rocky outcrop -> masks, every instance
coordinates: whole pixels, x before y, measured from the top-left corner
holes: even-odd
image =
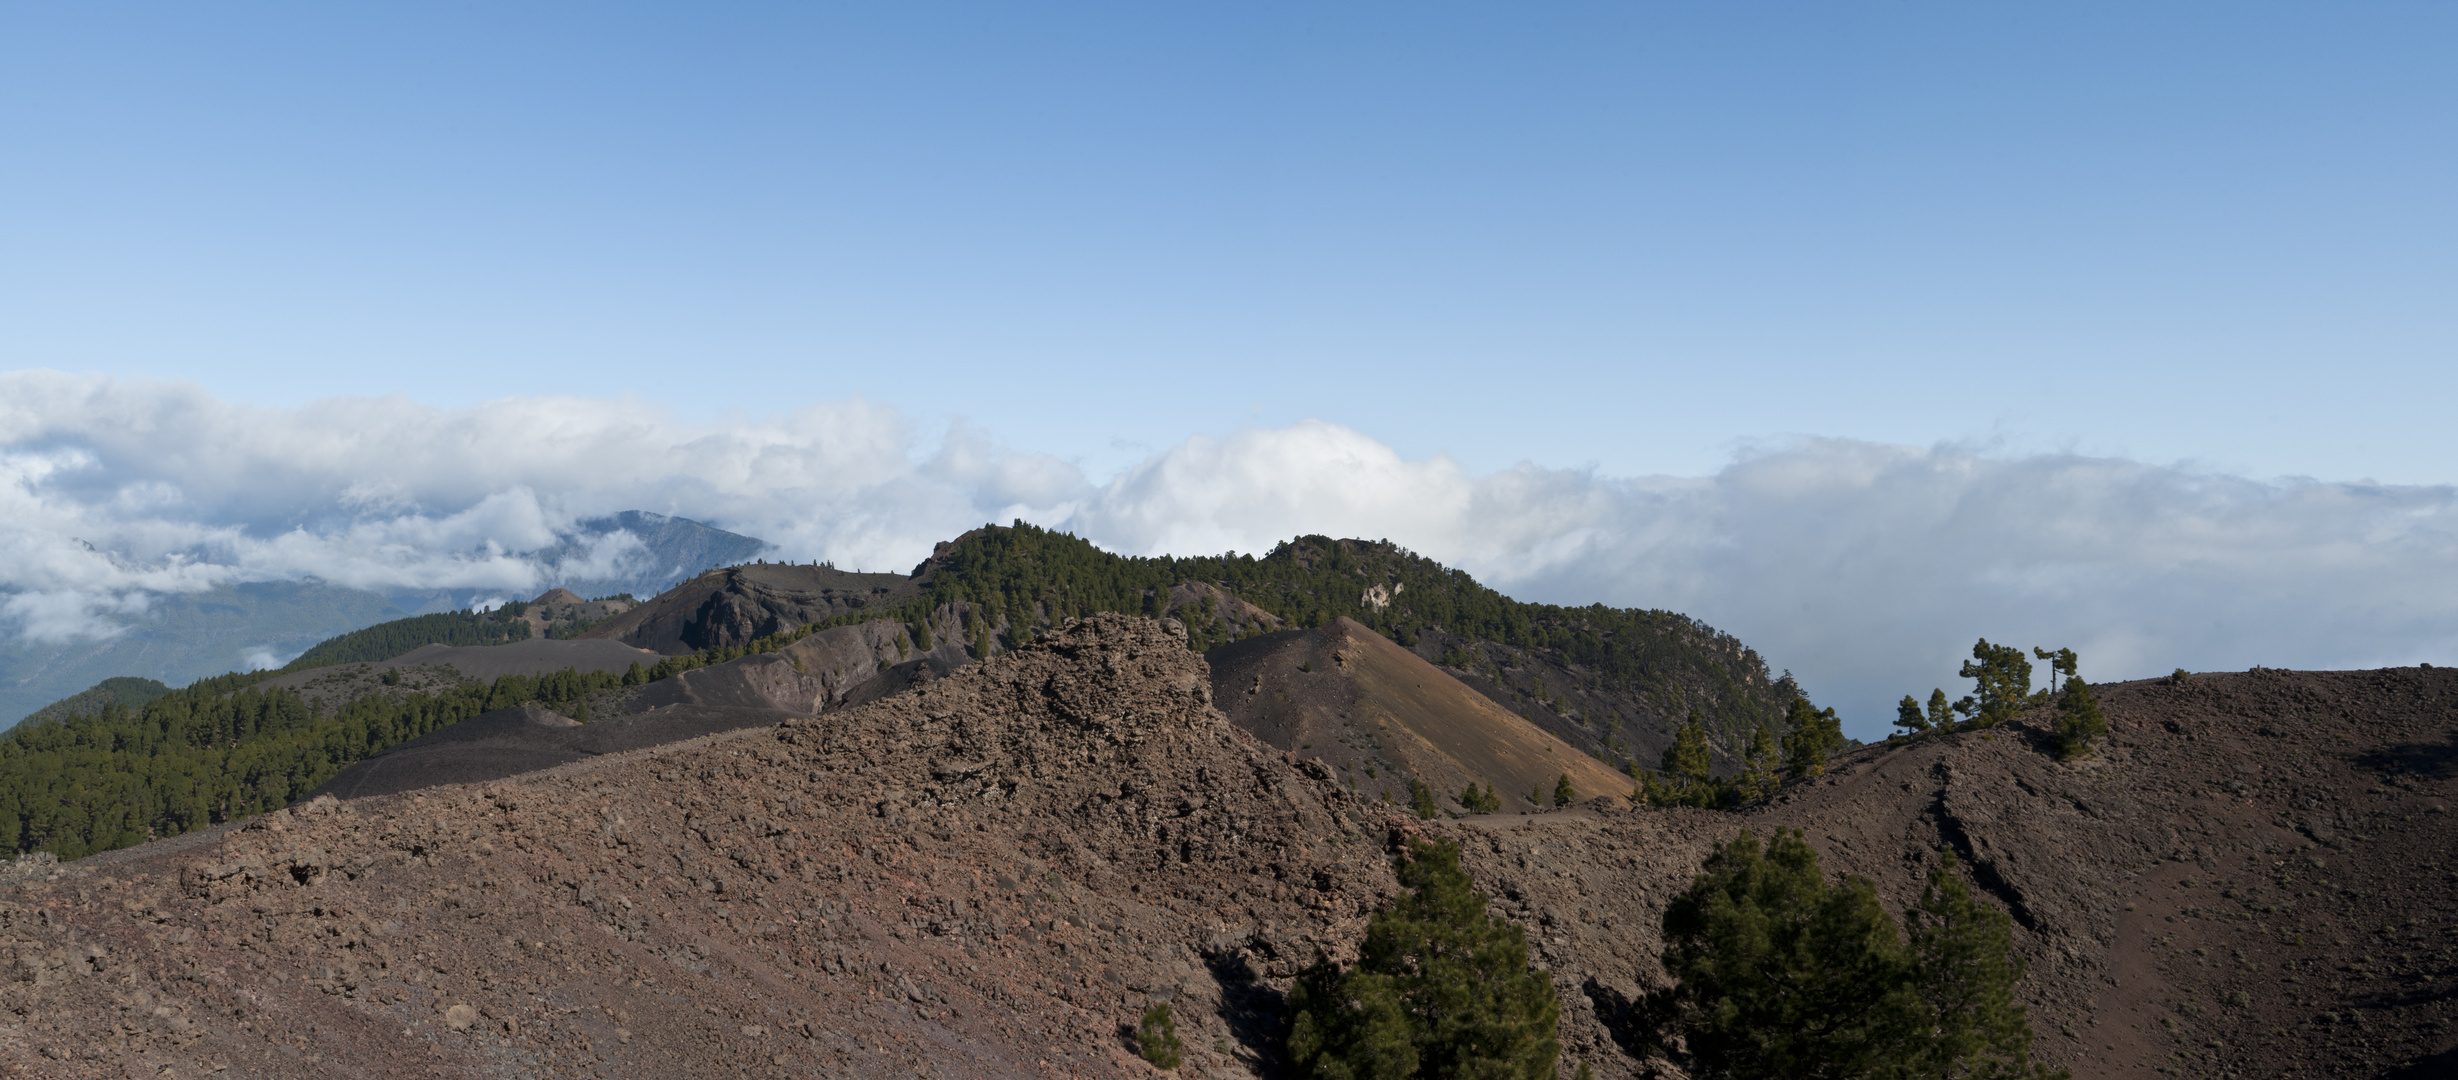
[[[616,640],[669,655],[715,648],[736,648],[755,640],[867,608],[897,604],[920,594],[917,580],[902,575],[852,573],[819,566],[756,563],[712,571],[675,587],[659,597],[601,623],[581,636]]]

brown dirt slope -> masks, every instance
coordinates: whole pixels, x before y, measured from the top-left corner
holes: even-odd
[[[1557,779],[1567,773],[1582,799],[1629,793],[1633,781],[1465,686],[1438,667],[1343,616],[1315,629],[1279,632],[1217,647],[1209,652],[1215,699],[1232,720],[1276,748],[1325,763],[1358,792],[1407,804],[1411,777],[1428,783],[1445,809],[1461,810],[1458,797],[1467,783],[1492,784],[1508,809],[1530,810],[1532,789],[1551,807]]]
[[[1711,848],[1746,828],[1801,827],[1831,872],[1867,875],[1893,910],[1913,901],[1939,850],[1954,849],[1979,887],[2013,913],[2040,1056],[2080,1077],[2223,1076],[2458,1076],[2458,821],[2448,811],[2458,791],[2458,673],[2435,668],[2323,673],[2261,671],[2126,683],[2100,688],[2114,731],[2098,755],[2070,764],[2046,755],[2042,713],[1994,731],[1871,745],[1748,812],[1654,811],[1477,818],[1445,826],[1467,836],[1471,872],[1534,926],[1561,982],[1585,988],[1585,1008],[1623,1041],[1638,1039],[1628,1004],[1661,982],[1661,912]]]
[[[2097,758],[2063,765],[2042,754],[2035,723],[1864,748],[1747,812],[1629,810],[1603,800],[1564,811],[1422,822],[1330,782],[1330,771],[1276,752],[1209,707],[1211,672],[1160,624],[1104,615],[898,696],[783,724],[591,759],[507,781],[295,808],[234,828],[54,866],[0,870],[0,927],[17,979],[0,983],[0,1066],[42,1076],[547,1076],[1148,1075],[1121,1035],[1150,1000],[1175,1002],[1197,1077],[1267,1075],[1281,992],[1317,948],[1348,954],[1367,914],[1393,891],[1387,850],[1409,831],[1457,838],[1494,911],[1524,926],[1563,998],[1564,1075],[1666,1075],[1642,1057],[1632,1001],[1658,983],[1661,911],[1712,847],[1745,828],[1801,827],[1833,871],[1866,874],[1899,910],[1943,847],[1958,850],[1982,890],[2013,911],[2042,1058],[2082,1076],[2446,1076],[2453,1042],[2452,783],[2458,783],[2458,680],[2445,670],[2214,675],[2103,688],[2115,732]]]
[[[1389,891],[1381,808],[1349,797],[1242,733],[1212,708],[1202,659],[1155,623],[1101,615],[1053,633],[1047,642],[866,707],[629,754],[606,756],[497,784],[297,807],[213,837],[115,853],[0,889],[0,923],[22,978],[0,985],[0,1063],[42,1076],[882,1076],[1151,1075],[1119,1034],[1155,996],[1178,1002],[1193,1075],[1246,1075],[1263,1045],[1273,992],[1318,946],[1338,949]]]

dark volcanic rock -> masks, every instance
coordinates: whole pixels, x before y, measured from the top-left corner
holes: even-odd
[[[585,725],[532,705],[484,713],[350,765],[309,795],[353,799],[506,778],[607,754],[648,748],[744,728],[773,726],[796,714],[767,707],[689,703],[655,707],[645,711]]]
[[[781,564],[750,564],[712,571],[679,585],[654,600],[615,616],[581,636],[616,640],[664,654],[682,654],[710,648],[728,648],[870,606],[900,603],[920,593],[917,580],[906,575],[853,573],[822,567]]]

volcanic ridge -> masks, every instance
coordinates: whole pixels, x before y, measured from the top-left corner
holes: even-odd
[[[1410,835],[1454,838],[1494,914],[1521,925],[1562,998],[1563,1075],[1677,1076],[1682,1060],[1658,1056],[1640,1002],[1662,984],[1660,918],[1711,849],[1746,829],[1801,828],[1830,872],[1866,875],[1899,911],[1944,850],[2013,918],[2038,1058],[2080,1076],[2447,1076],[2458,1039],[2453,783],[2458,781],[2458,676],[2442,668],[2190,675],[2101,687],[2111,735],[2092,757],[2064,764],[2047,754],[2046,718],[1862,747],[1741,812],[1635,808],[1608,794],[1560,810],[1421,819],[1351,778],[1374,760],[1420,772],[1518,755],[1569,755],[1507,730],[1489,752],[1462,743],[1472,713],[1358,627],[1260,637],[1209,665],[1177,624],[1102,613],[972,664],[886,663],[895,642],[807,638],[809,655],[756,657],[775,692],[762,723],[638,748],[610,744],[536,772],[343,800],[328,796],[242,823],[59,865],[19,861],[0,887],[0,922],[17,974],[0,988],[0,1062],[42,1076],[1152,1076],[1127,1034],[1148,1003],[1173,1004],[1195,1077],[1276,1076],[1282,993],[1317,952],[1351,958],[1367,916],[1396,892],[1390,854]],[[590,728],[523,713],[517,720],[567,739]],[[626,715],[751,706],[680,701]]]

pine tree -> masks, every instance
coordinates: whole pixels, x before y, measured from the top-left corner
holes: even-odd
[[[1926,706],[1931,730],[1944,731],[1951,731],[1954,725],[1954,711],[1942,689],[1934,689]]]
[[[1558,777],[1554,792],[1554,804],[1557,808],[1567,806],[1577,800],[1577,793],[1567,773],[1563,773]]]
[[[2051,661],[2051,680],[2048,693],[2053,696],[2058,690],[2060,675],[2071,677],[2076,672],[2077,654],[2070,648],[2062,648],[2053,652],[2035,646],[2032,651],[2034,657]]]
[[[2032,700],[2030,687],[2032,671],[2030,662],[2018,647],[1992,645],[1983,638],[1974,647],[1972,661],[1966,661],[1959,670],[1959,676],[1975,680],[1976,709],[1973,714],[1978,727],[1989,728],[2010,720],[2021,707]]]
[[[2009,915],[1975,900],[1952,852],[1947,850],[1930,873],[1919,908],[1907,914],[1921,1019],[1904,1056],[1908,1075],[1943,1077],[2045,1077],[2053,1074],[2027,1060],[2033,1036],[2023,1007],[2014,999],[2013,988],[2023,975],[2022,962],[2012,949]]]
[[[1183,1043],[1177,1034],[1169,1003],[1157,1001],[1143,1013],[1137,1034],[1139,1052],[1147,1062],[1162,1070],[1176,1070],[1182,1063]]]
[[[2070,674],[2060,697],[2054,735],[2059,759],[2070,760],[2088,754],[2094,743],[2107,732],[2107,721],[2088,683],[2077,675]]]
[[[1408,780],[1412,808],[1420,819],[1432,819],[1439,816],[1440,808],[1429,785],[1419,778],[1411,777]]]
[[[1884,1066],[1916,1023],[1918,1002],[1910,989],[1912,967],[1895,924],[1878,903],[1872,884],[1858,877],[1830,887],[1819,870],[1817,858],[1798,832],[1779,829],[1764,849],[1748,830],[1708,859],[1701,876],[1665,910],[1663,965],[1677,983],[1664,1003],[1689,1049],[1709,1074],[1749,1080],[1802,1077],[1865,1077]]]
[[[1763,850],[1749,831],[1712,855],[1690,889],[1669,904],[1664,916],[1664,967],[1678,982],[1655,1000],[1671,1034],[1681,1035],[1705,1074],[1747,1080],[1786,1078],[2059,1078],[2027,1061],[2031,1032],[2012,991],[2021,974],[2005,914],[1976,901],[1948,852],[1932,871],[1919,908],[1907,914],[1908,938],[1878,904],[1871,882],[1855,876],[1830,884],[1800,832],[1779,830]]]
[[[1662,758],[1662,772],[1675,783],[1687,785],[1703,784],[1711,780],[1711,756],[1704,724],[1698,711],[1693,707],[1677,731],[1675,741],[1666,750]]]
[[[1785,738],[1785,766],[1789,776],[1796,779],[1822,775],[1829,756],[1844,747],[1844,738],[1834,708],[1818,710],[1804,697],[1796,697],[1788,713],[1789,732]]]
[[[1411,1077],[1476,1077],[1494,1080],[1552,1080],[1560,1048],[1555,1036],[1560,1007],[1549,975],[1531,969],[1523,930],[1486,914],[1487,899],[1460,868],[1456,842],[1411,840],[1398,877],[1408,893],[1372,917],[1356,965],[1345,971],[1325,957],[1300,974],[1288,997],[1292,1018],[1286,1048],[1296,1076],[1329,1080],[1398,1080]]]
[[[1741,771],[1735,783],[1735,793],[1740,801],[1751,801],[1770,795],[1779,785],[1778,767],[1781,760],[1781,749],[1769,725],[1762,720],[1756,728],[1744,757]]]
[[[1913,697],[1907,694],[1900,701],[1898,707],[1898,716],[1894,723],[1896,727],[1904,729],[1904,734],[1910,735],[1924,733],[1930,730],[1930,724],[1923,712],[1920,703]]]
[[[1731,793],[1725,786],[1716,784],[1712,778],[1710,753],[1705,726],[1697,710],[1692,708],[1661,759],[1662,781],[1641,772],[1633,764],[1632,771],[1639,784],[1633,800],[1657,806],[1689,806],[1710,808],[1724,804]]]

